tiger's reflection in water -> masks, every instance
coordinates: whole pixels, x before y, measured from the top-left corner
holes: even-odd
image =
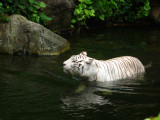
[[[75,107],[79,109],[84,109],[93,108],[97,106],[97,105],[100,106],[104,105],[115,106],[113,102],[112,102],[110,98],[113,96],[116,97],[117,94],[121,96],[121,94],[127,95],[132,94],[130,95],[137,94],[141,94],[135,90],[134,86],[140,86],[141,82],[145,80],[144,75],[139,75],[141,76],[131,78],[129,79],[123,79],[114,81],[98,82],[91,82],[80,84],[76,89],[71,92],[74,94],[70,94],[69,92],[69,95],[65,94],[61,99],[63,102],[63,108],[66,109],[71,109]]]
[[[101,105],[108,104],[109,102],[106,98],[105,100],[103,96],[96,95],[95,93],[96,91],[100,91],[103,89],[101,88],[97,88],[94,86],[90,86],[80,85],[80,86],[79,85],[75,91],[74,89],[74,94],[72,95],[66,96],[61,99],[62,100],[64,105],[63,107],[70,108],[78,107],[80,109],[85,109],[92,108],[96,105]],[[81,90],[77,92],[78,89],[81,89],[78,87],[83,87],[82,88]]]

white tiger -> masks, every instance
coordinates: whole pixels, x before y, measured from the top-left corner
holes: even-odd
[[[146,72],[145,71],[145,69],[141,62],[136,58],[134,57],[128,56],[124,56],[106,60],[97,60],[93,58],[89,57],[87,57],[87,53],[85,50],[78,55],[74,55],[72,56],[67,60],[63,62],[63,68],[65,73],[72,73],[77,74],[84,77],[87,77],[89,81],[100,81],[102,82],[107,81],[111,81],[119,79],[123,79],[127,78],[132,77],[138,74]]]

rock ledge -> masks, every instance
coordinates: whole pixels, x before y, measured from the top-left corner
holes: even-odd
[[[7,23],[0,24],[0,52],[3,53],[12,54],[19,53],[23,53],[23,54],[27,53],[41,55],[57,55],[65,51],[70,48],[70,45],[68,41],[60,36],[51,31],[52,30],[47,29],[41,25],[30,21],[28,20],[24,17],[20,15],[13,15],[11,16],[10,17],[10,21]]]

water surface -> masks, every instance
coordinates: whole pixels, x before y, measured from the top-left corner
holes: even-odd
[[[83,32],[79,35],[74,36],[68,39],[71,43],[71,49],[68,51],[58,56],[47,57],[21,56],[10,56],[1,54],[0,57],[0,120],[132,120],[142,120],[147,117],[152,116],[156,116],[160,111],[160,33],[160,28],[156,27],[114,27],[112,28],[91,30],[87,32]],[[88,56],[98,59],[107,59],[115,57],[127,55],[134,56],[140,59],[145,66],[152,61],[152,67],[147,69],[145,74],[139,77],[123,80],[119,80],[112,82],[99,83],[97,82],[88,82],[85,80],[76,76],[67,75],[63,73],[62,63],[72,55],[77,54],[84,50],[88,52]]]

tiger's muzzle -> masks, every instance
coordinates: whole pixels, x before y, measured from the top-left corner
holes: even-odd
[[[73,70],[72,70],[71,66],[70,66],[64,62],[63,63],[63,71],[66,73],[72,73]]]

